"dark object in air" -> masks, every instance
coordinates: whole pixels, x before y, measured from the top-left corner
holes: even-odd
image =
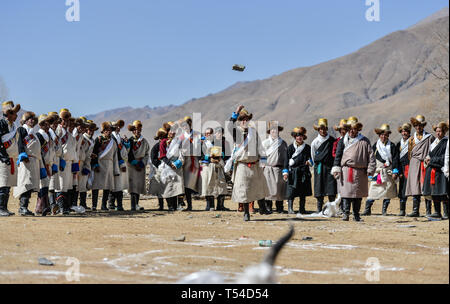
[[[243,72],[245,70],[245,66],[236,64],[232,66],[234,67],[232,68],[233,70]]]

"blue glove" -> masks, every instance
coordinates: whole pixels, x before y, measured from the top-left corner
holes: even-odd
[[[20,153],[18,157],[17,164],[18,166],[20,163],[20,162],[24,161],[24,160],[29,158],[27,154],[28,153],[22,152],[24,153]]]
[[[119,161],[119,165],[120,167],[123,163],[124,165],[124,160],[122,159],[120,160]]]
[[[95,169],[99,167],[99,164],[94,164],[93,167],[93,169]]]
[[[177,161],[173,162],[174,166],[178,169],[182,167],[182,163],[181,160],[175,160]]]
[[[205,155],[204,160],[207,162],[209,162],[209,157],[210,159],[209,155]]]
[[[202,136],[201,139],[202,140],[204,141],[206,138],[205,136]]]
[[[52,167],[52,174],[54,174],[58,173],[58,166],[55,164],[53,164]]]
[[[125,142],[124,140],[123,144],[128,150],[130,147],[130,142],[129,141]]]
[[[288,174],[289,172],[289,170],[287,169],[283,169],[282,172],[282,174]]]
[[[82,171],[82,175],[84,175],[85,176],[90,174],[90,170],[89,170],[85,168],[83,168]]]
[[[139,167],[141,168],[145,168],[145,163],[144,165],[143,161],[139,161],[138,164]]]
[[[60,159],[60,165],[59,163],[60,169],[60,171],[64,171],[64,170],[66,166],[66,161],[64,159]]]
[[[394,174],[399,174],[399,170],[396,168],[391,172]]]
[[[40,168],[40,179],[43,179],[47,177],[47,172],[45,168]]]
[[[131,165],[136,166],[138,163],[138,161],[136,160],[132,160],[131,163]]]
[[[79,164],[78,162],[74,162],[76,163],[72,163],[72,167],[71,170],[72,168],[72,173],[78,172],[80,171]]]
[[[237,113],[233,112],[231,117],[233,120],[237,120],[237,119],[239,115]]]

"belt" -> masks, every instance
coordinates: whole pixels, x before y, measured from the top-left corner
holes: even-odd
[[[258,164],[259,162],[260,161],[256,161],[254,162],[240,162],[242,163],[249,167],[250,168],[254,165]]]

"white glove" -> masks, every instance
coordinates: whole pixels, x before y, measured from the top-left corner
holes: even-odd
[[[290,159],[289,162],[289,166],[291,166],[292,167],[295,163],[296,162],[292,159]]]

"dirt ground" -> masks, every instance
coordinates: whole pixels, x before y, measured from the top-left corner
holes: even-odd
[[[381,216],[381,201],[375,201],[372,217],[364,217],[364,222],[344,222],[339,218],[308,218],[300,219],[288,214],[252,215],[251,222],[243,222],[243,214],[236,211],[237,205],[228,200],[224,204],[233,210],[228,212],[204,211],[205,201],[195,199],[193,212],[178,212],[157,211],[157,199],[141,200],[146,210],[142,212],[90,212],[68,216],[22,217],[17,215],[18,201],[12,197],[8,206],[16,215],[0,219],[0,283],[172,283],[184,276],[200,270],[211,270],[221,273],[230,281],[249,265],[259,263],[267,252],[268,248],[258,246],[258,240],[276,240],[288,230],[290,221],[294,224],[295,234],[276,260],[277,277],[280,283],[436,283],[449,283],[449,221],[429,221],[424,217],[417,218],[397,217],[399,203],[397,199],[393,200],[389,208],[389,216]],[[71,258],[79,260],[80,281],[67,281],[77,277],[66,276],[68,270],[76,267]],[[54,262],[53,266],[39,265],[38,260],[42,256]],[[369,261],[377,261],[379,265],[379,280],[371,267]],[[315,200],[308,197],[306,210],[315,211]],[[34,210],[36,198],[33,194],[30,210]],[[129,210],[131,201],[125,200],[124,207]],[[180,235],[185,235],[185,241],[175,241]],[[408,201],[407,214],[411,211],[412,203]],[[424,202],[420,213],[425,214]],[[307,235],[313,240],[302,240]],[[298,210],[298,200],[293,206]]]

